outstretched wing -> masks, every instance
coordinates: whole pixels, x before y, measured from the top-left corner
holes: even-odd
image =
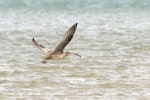
[[[72,27],[71,26],[65,34],[63,39],[56,47],[53,53],[60,53],[58,52],[62,53],[65,47],[71,40],[74,35],[75,32],[77,27],[77,23],[75,23]]]
[[[40,44],[39,45],[33,37],[32,40],[32,41],[35,46],[43,52],[46,53],[51,52],[49,49]]]

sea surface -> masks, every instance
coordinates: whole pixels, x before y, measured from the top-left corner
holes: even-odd
[[[0,100],[150,100],[150,0],[1,0],[0,3]],[[75,35],[72,40],[67,46],[64,51],[68,51],[78,53],[82,56],[81,58],[72,55],[60,60],[49,60],[45,65],[40,62],[43,60],[44,54],[34,46],[31,40],[34,37],[38,42],[54,51],[54,49],[60,41],[67,30],[77,21],[78,25]]]

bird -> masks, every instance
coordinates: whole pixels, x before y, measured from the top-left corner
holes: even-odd
[[[44,59],[41,63],[45,64],[46,62],[47,64],[47,60],[56,60],[64,58],[69,55],[72,54],[76,55],[77,56],[81,57],[82,56],[76,53],[68,52],[69,51],[65,52],[64,51],[64,50],[67,45],[71,40],[73,37],[77,27],[77,23],[76,23],[74,24],[68,29],[64,35],[64,37],[60,43],[58,44],[54,50],[51,50],[42,45],[38,43],[37,42],[34,38],[33,36],[32,40],[33,44],[39,49],[43,52],[45,53]]]

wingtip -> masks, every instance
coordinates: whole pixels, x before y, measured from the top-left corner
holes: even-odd
[[[34,37],[33,36],[32,41],[34,41]]]
[[[75,25],[77,26],[78,23],[76,21]]]

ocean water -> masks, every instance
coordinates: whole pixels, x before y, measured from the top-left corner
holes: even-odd
[[[0,99],[4,100],[76,100],[150,100],[150,0],[56,0],[1,0],[0,3]],[[50,60],[45,64],[40,63],[43,59],[44,55],[35,47],[31,41],[33,37],[41,44],[53,50],[60,41],[67,29],[77,22],[78,26],[74,37],[70,43],[67,46],[64,51],[70,51],[78,53],[83,57],[79,58],[72,55],[60,60]]]

